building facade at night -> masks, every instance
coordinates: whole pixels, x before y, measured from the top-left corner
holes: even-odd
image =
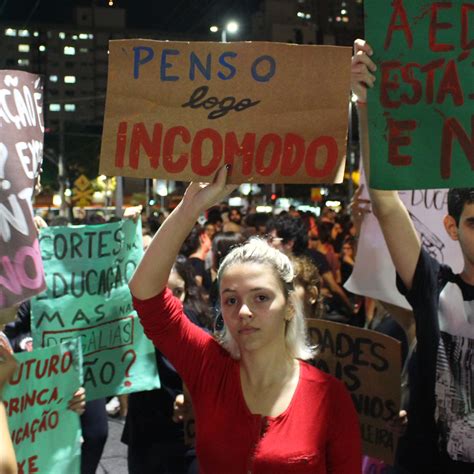
[[[61,120],[91,125],[101,126],[103,120],[107,80],[108,58],[108,42],[112,39],[137,38],[162,39],[186,39],[181,36],[164,35],[151,30],[133,30],[126,28],[126,11],[120,8],[78,7],[74,13],[74,23],[67,25],[34,24],[25,29],[21,24],[11,22],[0,24],[0,33],[2,37],[0,44],[0,68],[24,70],[42,75],[44,79],[44,110],[46,126],[54,129],[58,127]]]
[[[351,45],[354,39],[363,35],[363,0],[263,0],[260,9],[252,18],[252,39],[260,40],[302,44],[318,44]]]

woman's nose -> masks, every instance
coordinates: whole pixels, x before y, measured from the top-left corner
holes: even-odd
[[[252,313],[249,307],[244,303],[240,308],[239,313],[239,317],[242,318],[250,318],[252,317]]]

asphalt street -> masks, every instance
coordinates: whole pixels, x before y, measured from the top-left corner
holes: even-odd
[[[109,433],[100,464],[96,474],[128,474],[127,463],[127,447],[120,440],[123,429],[124,421],[122,420],[109,417],[108,427],[109,425]]]

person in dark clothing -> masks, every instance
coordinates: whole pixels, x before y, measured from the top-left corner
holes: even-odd
[[[194,268],[197,285],[202,286],[208,293],[210,291],[212,280],[210,269],[206,269],[205,260],[211,248],[211,241],[202,226],[196,225],[192,230],[183,244],[181,250],[181,254],[188,258],[188,263]]]
[[[301,218],[293,217],[287,214],[276,216],[267,223],[267,232],[269,240],[272,246],[280,250],[287,255],[300,256],[305,256],[309,258],[318,269],[325,285],[329,290],[333,298],[337,301],[337,305],[340,309],[344,319],[349,318],[356,314],[358,309],[352,303],[342,288],[335,280],[326,258],[321,252],[308,248],[308,233]]]
[[[342,246],[341,263],[341,284],[343,285],[348,280],[352,273],[354,267],[355,261],[355,241],[353,237],[348,237],[344,242]]]
[[[474,470],[474,409],[472,383],[474,379],[474,222],[474,188],[450,189],[448,193],[448,212],[443,221],[446,232],[452,240],[459,242],[465,266],[460,274],[455,274],[450,266],[437,261],[424,249],[408,212],[396,191],[369,189],[372,210],[379,223],[397,273],[397,284],[400,292],[405,295],[413,310],[416,327],[417,346],[415,358],[415,372],[410,382],[410,398],[407,434],[409,441],[403,462],[403,467],[415,474],[472,474]],[[368,136],[367,88],[374,85],[376,65],[370,57],[374,52],[364,40],[356,40],[352,68],[352,89],[358,100],[358,107],[362,153],[366,174],[369,175],[370,151]]]
[[[122,442],[128,445],[128,466],[130,474],[152,474],[161,473],[165,474],[188,473],[196,472],[196,463],[194,450],[185,446],[184,439],[183,424],[173,422],[173,406],[177,396],[183,393],[183,385],[181,379],[170,362],[156,349],[155,353],[161,385],[160,389],[129,394],[128,411],[122,437]],[[201,295],[201,290],[195,283],[193,271],[189,263],[182,258],[178,258],[168,280],[168,286],[176,297],[183,302],[185,313],[192,322],[198,326],[206,329],[210,327],[210,313],[207,305]]]

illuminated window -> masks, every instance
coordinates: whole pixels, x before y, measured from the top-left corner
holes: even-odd
[[[40,45],[39,47],[39,51],[41,52],[45,52],[46,50],[46,49],[45,45]]]
[[[75,40],[79,39],[78,38],[78,36],[76,35],[72,35],[72,39]]]
[[[81,33],[80,35],[79,33],[79,39],[80,39],[84,40],[89,38],[89,35],[85,33]]]
[[[76,109],[76,105],[74,104],[65,104],[65,106],[64,108],[66,112],[74,112]]]
[[[76,81],[76,77],[74,76],[65,76],[64,78],[64,82],[68,84],[74,84]]]
[[[65,46],[64,49],[64,54],[67,55],[75,55],[75,47],[69,46]]]
[[[18,59],[18,65],[21,66],[29,66],[30,63],[28,59]]]
[[[66,37],[66,36],[65,32],[59,32],[58,35],[59,38],[64,40]]]
[[[34,37],[38,37],[39,36],[39,32],[37,31],[36,30],[33,34]]]
[[[81,52],[79,53],[87,53],[89,52],[88,48],[81,47],[79,51]]]
[[[89,39],[93,39],[94,37],[94,35],[93,34],[89,34],[88,37]]]
[[[18,30],[18,36],[21,37],[29,37],[30,35],[28,30],[24,29],[22,30]]]
[[[17,31],[16,29],[8,28],[5,31],[5,36],[9,36],[13,37],[17,36]]]
[[[18,51],[21,52],[29,52],[30,50],[30,45],[26,44],[19,44],[18,47]]]
[[[49,105],[49,111],[54,112],[59,112],[61,109],[61,105],[59,104],[53,103]]]
[[[305,16],[305,14],[303,12],[299,11],[297,13],[297,17],[302,18],[306,17]]]
[[[49,78],[50,82],[58,82],[58,76],[56,75],[50,75]]]

